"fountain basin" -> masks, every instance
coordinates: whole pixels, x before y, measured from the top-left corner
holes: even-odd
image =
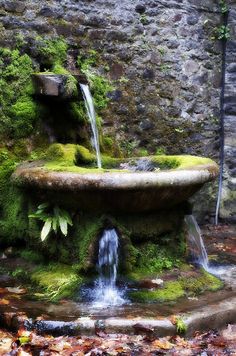
[[[37,194],[46,194],[47,199],[58,203],[62,202],[66,206],[75,206],[86,211],[94,211],[109,212],[113,211],[130,212],[144,212],[167,209],[186,201],[207,182],[214,180],[218,174],[218,166],[212,160],[205,158],[190,156],[168,156],[179,162],[177,168],[163,171],[145,172],[132,172],[124,170],[104,170],[83,168],[75,166],[55,168],[51,168],[43,163],[36,162],[23,164],[18,167],[12,177],[13,182],[17,185],[33,191]]]

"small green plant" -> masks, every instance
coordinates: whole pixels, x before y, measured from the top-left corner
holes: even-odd
[[[228,12],[229,10],[228,5],[227,5],[225,0],[220,0],[220,2],[219,2],[222,14],[224,14]]]
[[[217,39],[220,40],[226,40],[230,38],[230,31],[229,26],[225,25],[220,26],[217,30]]]
[[[161,48],[158,48],[158,50],[161,56],[164,56],[165,52],[165,49],[163,47],[159,47]]]
[[[39,205],[35,213],[29,215],[29,218],[34,218],[39,219],[39,220],[44,222],[44,224],[41,231],[41,239],[43,242],[52,231],[56,232],[57,234],[58,230],[65,236],[67,236],[68,232],[68,225],[72,226],[72,221],[67,211],[57,206],[51,207],[48,203],[44,203],[40,205]]]
[[[176,320],[176,330],[178,334],[182,334],[186,333],[187,329],[187,327],[182,318],[181,317],[177,317]]]
[[[140,21],[143,25],[147,25],[148,24],[148,20],[146,15],[145,14],[141,14],[140,17]]]
[[[164,147],[159,147],[158,149],[157,147],[155,154],[158,155],[165,155],[166,153],[166,151]]]

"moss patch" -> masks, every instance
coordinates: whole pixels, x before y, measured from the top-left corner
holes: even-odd
[[[106,155],[102,155],[102,169],[96,169],[96,154],[91,152],[86,147],[79,145],[75,145],[69,144],[65,145],[59,144],[52,144],[49,148],[46,154],[46,159],[51,162],[45,165],[46,168],[50,170],[61,171],[68,171],[82,173],[102,172],[107,170],[112,171],[114,168],[114,171],[126,172],[127,170],[119,168],[122,163],[128,163],[132,165],[132,160],[135,161],[141,158],[140,157],[126,158],[116,158]],[[177,169],[194,168],[194,166],[216,163],[210,159],[202,157],[192,156],[174,156],[158,155],[156,156],[150,156],[144,157],[149,159],[160,169]]]
[[[167,282],[164,287],[164,288],[152,291],[139,291],[131,292],[129,295],[132,301],[147,303],[156,302],[165,302],[174,301],[178,299],[179,298],[184,296],[184,291],[182,287],[180,282],[176,281]]]
[[[1,104],[0,111],[0,137],[6,139],[12,138],[17,139],[26,137],[33,133],[38,115],[39,109],[31,96],[33,93],[33,86],[31,82],[31,75],[33,72],[33,66],[32,61],[27,54],[21,55],[18,49],[14,50],[0,48],[0,72],[1,76],[0,83],[0,100]]]
[[[203,293],[207,291],[215,292],[223,287],[223,282],[216,277],[210,274],[203,270],[199,276],[195,277],[179,277],[178,280],[165,282],[163,287],[155,290],[142,290],[131,292],[130,291],[129,296],[132,301],[149,303],[156,302],[164,302],[175,301],[180,298],[184,296],[195,296]]]
[[[82,278],[77,275],[73,270],[72,266],[62,265],[52,265],[48,267],[43,267],[34,272],[31,277],[32,281],[42,288],[44,292],[45,297],[46,297],[52,301],[56,301],[63,298],[72,297],[79,286],[82,282]]]
[[[5,150],[1,150],[0,155],[1,159],[0,176],[0,239],[2,239],[4,243],[8,243],[19,238],[24,239],[27,234],[28,223],[27,212],[27,204],[25,201],[24,196],[20,190],[12,185],[10,179],[11,175],[15,169],[17,160],[11,153]]]

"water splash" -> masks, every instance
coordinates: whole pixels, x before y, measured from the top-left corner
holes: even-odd
[[[87,114],[88,115],[91,126],[93,136],[92,139],[92,143],[96,152],[97,163],[97,167],[100,168],[102,167],[99,140],[98,130],[96,120],[96,114],[95,110],[92,96],[88,85],[86,84],[80,84],[80,86],[83,96],[86,108]]]
[[[232,265],[227,265],[223,266],[217,265],[211,265],[209,261],[207,252],[205,247],[200,228],[194,216],[192,215],[185,215],[185,222],[188,228],[188,239],[193,257],[194,261],[201,266],[209,273],[218,277],[224,281],[224,282],[229,284],[232,288],[236,288],[236,266]]]
[[[209,270],[209,261],[207,252],[205,247],[200,228],[194,216],[192,215],[186,215],[185,218],[185,222],[187,226],[188,230],[188,239],[193,257],[194,261],[200,265],[207,271]]]
[[[123,296],[124,292],[120,291],[116,286],[117,275],[118,261],[118,236],[115,229],[113,228],[111,229],[104,230],[103,234],[99,242],[98,268],[99,272],[99,279],[95,282],[94,297],[94,302],[93,307],[103,308],[109,306],[121,305],[126,302]]]

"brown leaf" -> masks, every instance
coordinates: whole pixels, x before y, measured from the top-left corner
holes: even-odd
[[[168,350],[172,349],[175,345],[166,340],[162,340],[158,339],[152,342],[152,346],[156,348],[159,348],[163,349]]]
[[[173,325],[176,325],[177,323],[177,316],[175,315],[171,315],[169,318],[169,319]]]
[[[0,305],[8,305],[10,303],[9,300],[3,298],[1,299],[0,300]]]
[[[227,341],[222,337],[221,336],[217,337],[211,340],[211,342],[214,346],[221,347],[225,347],[227,345]]]

